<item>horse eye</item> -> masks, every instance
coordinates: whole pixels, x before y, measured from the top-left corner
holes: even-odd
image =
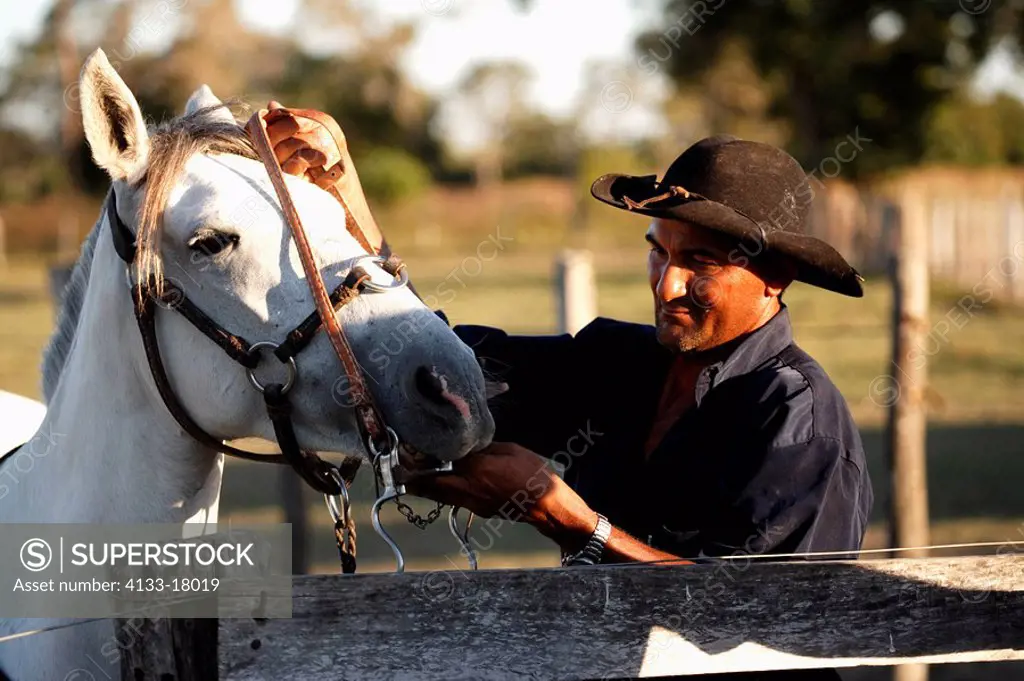
[[[188,244],[189,249],[196,253],[200,253],[207,256],[214,256],[237,245],[240,237],[236,234],[214,231],[210,230],[197,233],[193,237],[189,239]]]

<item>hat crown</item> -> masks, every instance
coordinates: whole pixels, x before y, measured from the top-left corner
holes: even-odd
[[[812,200],[814,195],[806,175],[797,161],[784,151],[769,145],[728,136],[702,139],[682,153],[667,170],[659,183],[656,175],[605,174],[595,180],[591,188],[592,195],[604,203],[642,215],[685,222],[718,232],[741,241],[740,247],[751,258],[764,251],[786,258],[797,266],[796,279],[850,296],[862,297],[861,277],[842,255],[826,242],[806,233]]]
[[[723,135],[700,140],[684,151],[668,168],[661,181],[662,185],[679,187],[725,205],[759,224],[768,233],[779,231],[804,233],[813,195],[805,173],[797,161],[786,152],[768,144]]]

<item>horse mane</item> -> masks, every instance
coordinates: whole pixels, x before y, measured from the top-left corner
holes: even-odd
[[[83,242],[80,253],[63,292],[56,327],[44,351],[42,373],[43,401],[48,404],[53,395],[72,345],[88,283],[95,247],[105,211],[103,210],[100,217]],[[109,193],[104,203],[104,209],[110,198]]]
[[[143,282],[153,278],[157,282],[156,295],[162,295],[162,264],[160,249],[164,210],[169,196],[189,159],[196,154],[225,153],[258,160],[258,155],[244,128],[234,121],[226,121],[208,114],[226,105],[220,104],[203,108],[150,129],[150,149],[147,169],[139,181],[139,185],[145,184],[145,192],[140,210],[136,234],[137,252],[135,262],[138,282]]]
[[[224,105],[200,108],[194,112],[149,128],[150,148],[148,167],[136,186],[145,185],[136,232],[137,253],[135,263],[138,282],[153,277],[161,283],[163,270],[160,249],[164,210],[170,193],[190,158],[197,153],[226,153],[254,159],[259,157],[242,125],[208,115]],[[43,367],[43,401],[48,403],[56,387],[73,343],[87,289],[95,247],[110,197],[108,192],[101,215],[85,240],[64,292],[55,330],[44,352]]]

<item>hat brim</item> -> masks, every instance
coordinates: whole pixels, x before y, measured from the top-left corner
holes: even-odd
[[[653,217],[685,221],[729,236],[740,241],[741,254],[749,259],[766,252],[782,255],[795,265],[797,270],[796,279],[808,284],[852,297],[863,297],[862,277],[840,253],[827,243],[814,237],[794,232],[762,229],[755,222],[726,205],[709,199],[695,199],[678,196],[652,202],[651,207],[635,205],[663,193],[654,175],[643,176],[608,174],[600,177],[592,184],[591,195],[609,205],[632,213]],[[634,205],[626,202],[627,197]]]

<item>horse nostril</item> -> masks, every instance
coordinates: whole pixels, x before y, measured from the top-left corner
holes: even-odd
[[[440,404],[448,404],[449,401],[444,394],[446,387],[442,379],[431,369],[425,366],[420,366],[415,370],[414,377],[416,390],[430,401]]]

